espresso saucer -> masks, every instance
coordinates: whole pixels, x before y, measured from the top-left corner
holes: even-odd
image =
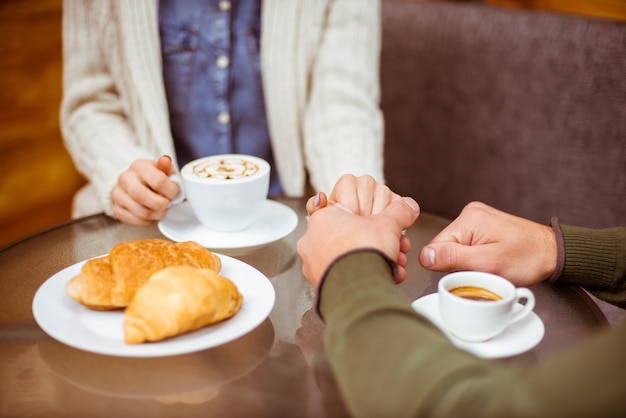
[[[186,201],[170,208],[166,217],[157,224],[161,233],[170,239],[177,242],[188,241],[194,241],[211,250],[224,252],[230,255],[242,255],[266,246],[287,236],[298,226],[298,216],[291,208],[279,202],[271,200],[266,200],[261,209],[257,221],[247,229],[235,232],[219,232],[210,230],[200,223],[193,213],[190,204]]]
[[[508,357],[520,354],[532,349],[542,340],[545,332],[544,324],[538,316],[533,312],[523,319],[517,322],[512,324],[500,334],[490,340],[482,342],[469,342],[462,340],[447,332],[443,325],[439,312],[437,292],[422,297],[412,302],[413,309],[427,318],[442,330],[456,347],[482,358],[499,358]],[[519,310],[523,306],[517,303]]]

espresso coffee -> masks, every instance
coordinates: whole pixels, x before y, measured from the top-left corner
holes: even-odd
[[[467,299],[478,301],[491,301],[502,300],[502,297],[495,293],[487,289],[481,287],[471,286],[460,286],[449,290],[449,292],[457,296]]]
[[[445,275],[439,281],[437,287],[438,291],[439,313],[441,317],[442,323],[449,332],[461,340],[472,342],[486,341],[498,335],[506,329],[508,325],[524,318],[531,313],[534,308],[535,302],[534,294],[528,288],[517,288],[509,281],[503,277],[488,273],[475,271],[460,271]]]
[[[205,159],[193,165],[192,170],[193,174],[201,178],[212,179],[218,179],[229,180],[240,179],[253,176],[259,172],[259,166],[254,162],[238,157],[228,157],[224,158]]]

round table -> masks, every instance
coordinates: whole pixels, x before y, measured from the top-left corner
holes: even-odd
[[[68,222],[27,237],[0,250],[0,307],[0,416],[117,416],[126,417],[171,416],[234,417],[264,416],[339,417],[347,414],[322,350],[324,325],[313,308],[315,294],[302,274],[295,244],[306,228],[305,199],[279,198],[279,202],[292,208],[299,216],[298,227],[285,238],[251,253],[232,256],[256,268],[269,278],[276,292],[276,301],[270,316],[257,328],[236,340],[208,350],[168,357],[140,358],[115,357],[85,352],[57,342],[39,328],[32,315],[32,302],[37,289],[55,273],[80,261],[105,254],[117,243],[131,239],[164,238],[157,226],[137,227],[123,224],[103,215],[96,215]],[[536,296],[535,312],[545,324],[545,337],[535,348],[520,356],[538,359],[560,348],[578,343],[607,324],[606,318],[587,293],[577,288],[539,284],[532,288]],[[448,224],[449,220],[425,213],[407,230],[413,248],[409,255],[408,278],[397,287],[411,300],[436,291],[436,284],[442,274],[424,270],[417,261],[418,250]]]

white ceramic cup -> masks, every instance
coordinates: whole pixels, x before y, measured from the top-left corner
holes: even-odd
[[[270,173],[270,164],[262,159],[254,156],[239,154],[223,154],[200,158],[187,163],[181,170],[182,190],[172,203],[182,200],[181,196],[187,199],[194,214],[205,227],[211,230],[221,232],[234,232],[244,230],[252,225],[257,219],[262,206],[268,196]],[[171,176],[172,180],[178,182],[177,176]]]
[[[169,204],[169,207],[176,205],[183,202],[186,198],[185,194],[184,189],[182,178],[179,173],[175,173],[171,175],[170,174],[169,178],[178,185],[179,189],[177,196],[172,199]]]
[[[509,325],[526,317],[534,309],[535,301],[534,294],[528,288],[517,288],[509,281],[499,276],[487,273],[471,271],[463,271],[449,274],[443,277],[438,283],[438,296],[440,316],[447,330],[460,339],[472,342],[486,341],[496,336],[505,330]],[[465,286],[485,289],[500,296],[501,300],[475,300],[453,294],[451,290]],[[517,303],[521,303],[524,299],[526,301],[521,309],[515,309]],[[469,288],[469,293],[474,293],[474,289]]]

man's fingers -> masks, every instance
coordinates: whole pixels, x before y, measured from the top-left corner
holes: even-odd
[[[434,271],[449,272],[463,270],[484,270],[485,266],[485,257],[478,254],[483,248],[479,246],[469,246],[452,242],[431,243],[421,249],[419,257],[420,264],[425,268]]]
[[[383,210],[383,214],[397,219],[402,230],[403,230],[411,226],[419,216],[420,210],[419,206],[415,200],[409,197],[403,197],[393,201]]]

